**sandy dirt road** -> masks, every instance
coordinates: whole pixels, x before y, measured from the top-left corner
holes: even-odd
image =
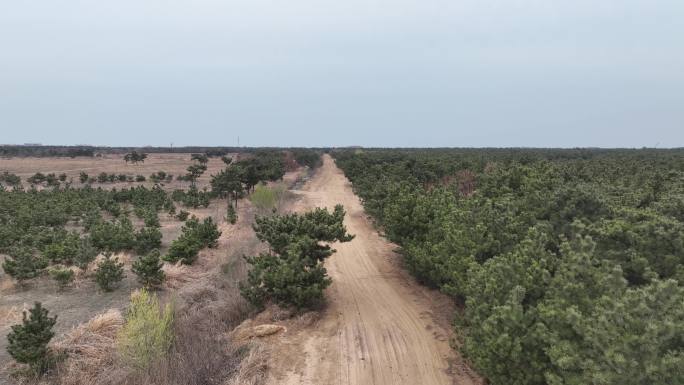
[[[399,267],[393,245],[379,235],[368,220],[358,199],[354,194],[348,181],[329,156],[325,154],[323,166],[301,190],[302,198],[296,207],[297,211],[320,207],[332,207],[337,203],[343,204],[347,212],[345,223],[349,232],[356,235],[354,241],[333,245],[337,252],[325,263],[333,282],[326,294],[329,303],[317,323],[311,326],[281,337],[280,341],[274,343],[269,380],[269,384],[358,384],[362,385],[407,384],[415,385],[460,384],[479,384],[478,378],[463,362],[449,345],[450,333],[447,316],[453,309],[445,297],[420,286]]]

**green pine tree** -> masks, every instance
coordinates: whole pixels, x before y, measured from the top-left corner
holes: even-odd
[[[146,255],[138,258],[132,265],[132,270],[138,277],[139,282],[148,288],[159,287],[165,278],[165,275],[162,269],[163,263],[160,259],[160,255],[159,251],[155,249]]]
[[[140,255],[146,254],[153,250],[158,248],[161,246],[162,234],[158,227],[145,227],[137,231],[135,235],[135,251]]]
[[[40,302],[36,302],[33,308],[29,310],[29,316],[24,310],[23,315],[22,323],[11,327],[11,332],[7,335],[8,341],[7,350],[12,357],[18,362],[27,364],[36,372],[41,373],[45,371],[48,360],[49,351],[47,345],[54,335],[52,329],[55,324],[57,316],[48,317],[48,310],[43,308]]]
[[[111,258],[111,254],[107,253],[102,261],[98,263],[95,273],[95,280],[102,290],[107,292],[113,290],[113,286],[124,278],[123,263],[119,262],[117,258]]]
[[[61,267],[57,267],[52,269],[49,271],[50,275],[57,283],[60,289],[61,290],[65,288],[74,281],[74,271],[68,268]]]
[[[95,259],[98,254],[98,250],[93,246],[91,241],[89,237],[84,237],[86,238],[81,239],[80,245],[77,253],[74,257],[74,264],[78,267],[83,271],[86,271],[90,263],[95,260]]]
[[[229,223],[234,224],[237,222],[238,217],[235,209],[232,204],[228,204],[227,212],[227,216],[226,218]]]
[[[24,281],[24,280],[36,277],[41,274],[42,270],[46,268],[48,264],[46,260],[40,256],[36,255],[28,248],[20,248],[11,252],[9,257],[3,262],[2,266],[5,272],[20,282]]]

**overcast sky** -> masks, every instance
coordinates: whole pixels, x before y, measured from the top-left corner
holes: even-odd
[[[684,0],[299,0],[90,0],[8,0],[0,2],[0,143],[38,142],[47,144],[148,145],[233,145],[264,146],[521,146],[684,147]]]

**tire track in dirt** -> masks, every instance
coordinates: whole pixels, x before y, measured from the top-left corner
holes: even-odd
[[[348,181],[329,155],[325,155],[323,165],[299,193],[303,195],[296,207],[297,212],[319,206],[331,208],[336,204],[343,204],[347,212],[345,223],[349,232],[356,235],[354,241],[333,245],[337,252],[325,263],[333,283],[326,293],[328,304],[319,321],[310,327],[285,335],[273,342],[269,376],[269,384],[378,384],[421,384],[425,385],[450,384],[480,384],[481,382],[449,345],[451,334],[448,317],[453,308],[444,296],[421,287],[400,268],[392,245],[378,234],[366,217],[359,199],[354,194]]]

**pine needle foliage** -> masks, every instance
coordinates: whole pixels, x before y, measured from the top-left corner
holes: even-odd
[[[28,316],[26,311],[23,312],[22,323],[11,327],[11,330],[7,337],[8,339],[7,351],[17,362],[28,364],[36,373],[40,373],[44,372],[47,366],[49,353],[48,344],[54,336],[52,329],[56,322],[56,316],[52,317],[48,317],[48,310],[42,307],[41,302],[36,302],[33,308],[29,310]]]

